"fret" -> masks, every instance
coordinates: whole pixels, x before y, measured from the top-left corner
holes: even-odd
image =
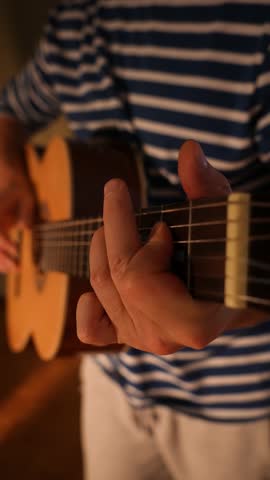
[[[164,221],[168,225],[173,227],[171,231],[174,240],[187,240],[188,236],[188,223],[189,215],[187,206],[189,206],[187,202],[183,203],[183,208],[179,209],[179,205],[175,204],[163,206],[162,208],[150,209],[143,209],[137,216],[137,225],[140,231],[141,236],[144,242],[148,239],[150,232],[152,228],[157,222]],[[186,227],[182,227],[183,224]]]
[[[172,227],[171,232],[173,242],[187,242],[190,228],[189,224],[190,218],[190,213],[189,202],[185,202],[180,206],[182,207],[179,211],[179,205],[171,205],[165,208],[163,212],[163,220],[167,225]],[[187,285],[188,281],[189,260],[188,257],[188,243],[182,244],[174,243],[174,250],[172,260],[172,272],[183,280]]]
[[[190,266],[190,288],[192,293],[200,299],[203,294],[199,293],[203,291],[211,292],[215,292],[223,298],[224,294],[225,251],[226,247],[225,242],[218,241],[219,239],[226,238],[226,226],[227,204],[226,199],[213,199],[211,203],[208,198],[203,200],[196,200],[192,202],[192,223],[190,240],[213,240],[208,243],[191,243],[189,264]],[[208,260],[209,255],[217,259],[212,261]],[[204,277],[201,277],[203,271]]]
[[[151,230],[156,223],[160,221],[160,210],[154,210],[149,212],[147,209],[142,209],[140,213],[136,216],[137,225],[139,229],[142,242],[144,243],[148,240]]]
[[[264,281],[269,279],[269,272],[267,268],[263,269],[261,265],[270,266],[270,250],[268,242],[257,239],[249,242],[249,257],[250,261],[248,265],[248,278],[250,279],[254,278]],[[258,235],[270,235],[269,208],[267,201],[267,195],[256,194],[251,196],[253,201],[251,205],[251,213],[250,234],[253,238]],[[269,298],[269,285],[263,283],[259,283],[249,280],[248,283],[248,297],[265,298]]]
[[[226,227],[227,205],[226,199],[222,199],[218,203],[217,199],[214,199],[211,204],[209,199],[199,200],[193,201],[192,216],[192,227],[191,240],[209,239],[214,241],[208,243],[192,243],[192,256],[201,256],[209,255],[209,248],[212,256],[225,256],[225,243],[218,241],[218,239],[226,238]],[[206,208],[202,208],[205,204]],[[200,209],[195,207],[200,206]],[[217,242],[213,240],[217,239]]]

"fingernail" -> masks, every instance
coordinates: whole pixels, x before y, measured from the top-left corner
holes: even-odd
[[[199,165],[202,169],[204,169],[208,168],[209,164],[204,153],[199,144],[197,144],[196,158],[197,158]]]
[[[120,179],[112,179],[107,182],[104,187],[104,195],[109,195],[122,189],[125,187],[125,183]]]
[[[80,298],[77,308],[76,316],[77,318],[77,334],[79,338],[82,342],[87,342],[87,336],[89,319],[90,303],[89,294],[83,294]]]
[[[150,240],[157,234],[158,234],[160,230],[161,230],[163,226],[162,222],[157,222],[159,223],[156,223],[152,229],[150,234],[149,239]]]

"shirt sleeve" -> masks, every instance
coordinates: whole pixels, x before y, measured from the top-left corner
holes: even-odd
[[[53,45],[54,39],[53,31],[55,23],[54,14],[53,10],[50,15],[49,20],[41,40],[34,56],[20,73],[9,81],[1,93],[0,98],[0,116],[11,116],[19,119],[29,132],[33,133],[37,130],[47,125],[59,115],[60,111],[60,104],[54,90],[50,72],[50,66],[46,57],[46,53],[50,47],[57,48],[57,46]]]
[[[264,59],[257,78],[256,90],[258,111],[255,129],[256,140],[258,152],[258,158],[264,163],[270,163],[270,40],[266,43]]]

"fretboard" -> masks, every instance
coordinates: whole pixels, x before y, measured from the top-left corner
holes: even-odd
[[[172,270],[183,279],[191,293],[198,298],[208,299],[223,302],[226,288],[225,279],[231,274],[227,272],[228,244],[230,239],[233,253],[236,257],[231,259],[233,263],[238,263],[238,274],[241,283],[241,275],[247,276],[247,287],[245,292],[241,291],[238,295],[260,299],[262,290],[266,299],[265,307],[270,305],[269,296],[270,248],[265,247],[270,238],[269,201],[264,199],[252,199],[251,206],[246,207],[246,200],[232,200],[230,208],[236,213],[236,218],[228,216],[228,198],[222,198],[191,201],[176,205],[168,205],[150,209],[144,209],[136,214],[137,225],[141,236],[142,242],[146,242],[152,228],[157,222],[164,221],[170,228],[173,237],[174,251],[172,262]],[[55,271],[64,272],[72,276],[89,278],[89,247],[93,233],[103,224],[102,217],[54,222],[37,225],[34,230],[35,251],[39,252],[38,257],[39,268],[43,271]],[[248,207],[247,225],[241,226],[236,231],[235,238],[228,238],[228,222],[233,229],[235,224],[237,229],[238,216],[246,211]],[[246,234],[242,231],[247,227]]]

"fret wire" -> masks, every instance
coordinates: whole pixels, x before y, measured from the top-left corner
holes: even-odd
[[[84,220],[80,219],[76,220],[68,220],[60,221],[63,227],[69,227],[73,225],[83,224],[85,225],[94,223],[99,222],[100,224],[104,223],[102,217],[96,217],[98,218]],[[192,209],[206,209],[214,207],[223,206],[227,206],[228,202],[226,201],[211,202],[213,203],[193,205]],[[169,207],[163,210],[163,214],[166,213],[174,213],[189,210],[189,206],[185,206],[181,207]],[[52,223],[41,224],[34,227],[36,229],[42,230],[47,229],[49,230],[57,227],[58,222]],[[135,212],[135,216],[143,216],[160,213],[160,209],[158,206],[157,209],[149,210],[136,213]],[[260,207],[270,207],[270,202],[266,202],[252,201],[251,199],[250,205]],[[238,205],[244,203],[239,201],[235,201],[230,203]]]

